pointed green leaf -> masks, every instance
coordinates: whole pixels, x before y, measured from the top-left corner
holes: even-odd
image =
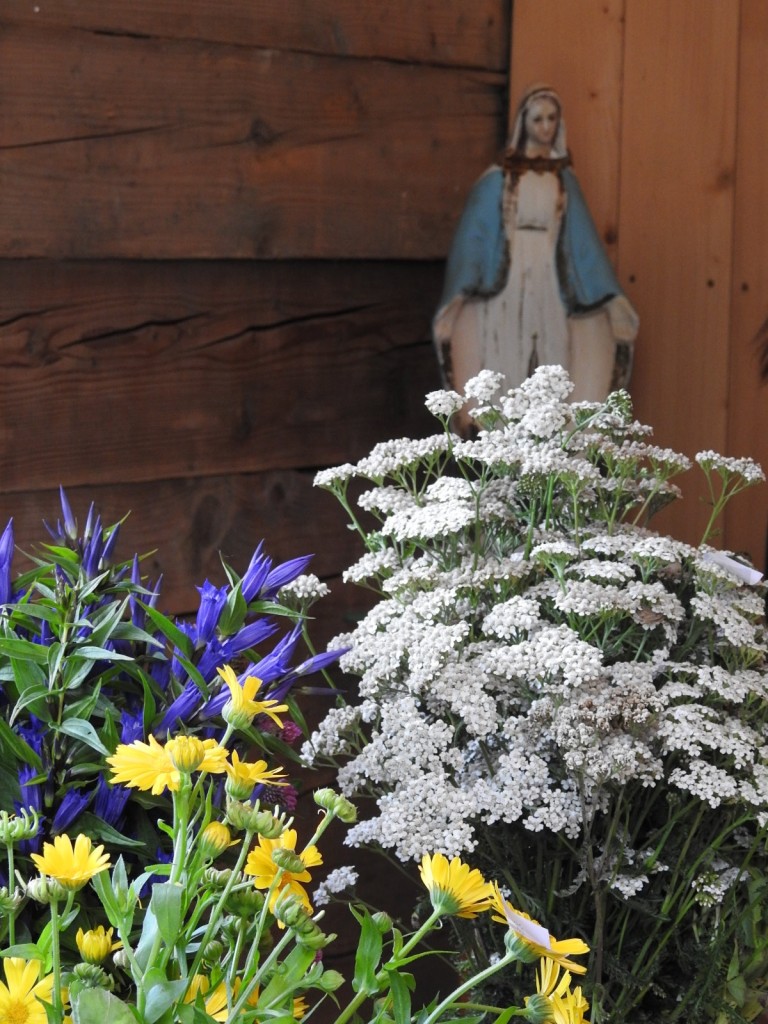
[[[111,993],[101,988],[89,988],[81,991],[72,999],[72,1014],[73,1024],[136,1024],[136,1018],[128,1005]]]
[[[31,661],[45,666],[48,662],[49,650],[47,646],[41,645],[22,639],[5,637],[0,639],[0,655],[24,661]]]
[[[119,653],[102,647],[91,645],[77,646],[69,657],[74,656],[92,661],[97,661],[104,660],[113,662],[116,661],[133,661],[132,656]]]
[[[152,968],[144,975],[143,986],[147,994],[143,1017],[146,1024],[154,1024],[176,1001],[182,997],[187,985],[187,979],[169,981],[160,968]]]
[[[38,770],[42,770],[42,763],[38,754],[19,736],[12,730],[4,718],[0,715],[0,751],[11,751],[18,761],[32,766]]]
[[[192,656],[192,643],[189,637],[178,628],[171,620],[156,609],[140,601],[139,603],[144,610],[147,616],[161,633],[180,651],[188,657]]]
[[[153,885],[150,906],[155,916],[160,933],[167,946],[172,947],[178,939],[182,915],[182,903],[184,888],[181,884],[167,882]]]
[[[371,995],[375,994],[379,991],[381,986],[376,977],[382,952],[383,938],[379,929],[367,909],[350,907],[351,911],[361,926],[361,933],[355,958],[355,973],[352,982],[352,986],[355,992]]]
[[[98,752],[105,756],[109,756],[111,752],[104,746],[92,724],[88,721],[81,719],[74,718],[68,719],[57,726],[53,725],[55,731],[60,732],[79,740]]]

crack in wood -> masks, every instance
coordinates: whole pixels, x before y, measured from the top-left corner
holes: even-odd
[[[58,346],[59,351],[65,351],[83,344],[88,344],[96,342],[101,342],[153,328],[171,327],[185,324],[205,316],[202,312],[183,317],[153,320],[149,320],[110,331],[94,334],[85,334],[71,341]]]
[[[482,72],[490,76],[499,76],[506,82],[508,66],[490,68],[484,64],[464,64],[441,60],[419,59],[414,53],[402,57],[373,53],[345,53],[343,45],[336,52],[305,46],[279,46],[197,36],[152,34],[118,29],[102,29],[79,26],[76,30],[94,35],[107,37],[154,41],[162,44],[175,43],[181,45],[190,44],[209,47],[216,46],[272,53],[333,60],[356,61],[366,63],[372,60],[385,64],[410,67],[422,67],[453,72]]]
[[[303,324],[309,324],[320,321],[330,320],[374,309],[376,304],[369,303],[364,305],[353,306],[300,316],[288,317],[261,325],[250,324],[230,334],[214,339],[200,347],[209,348],[242,338],[252,333],[257,334]]]
[[[4,145],[0,145],[0,151],[22,150],[45,146],[63,145],[73,143],[103,139],[113,139],[128,136],[135,136],[152,133],[166,131],[174,127],[170,122],[159,125],[129,129],[117,130],[113,132],[104,132],[80,135],[75,135],[63,138],[44,139]]]

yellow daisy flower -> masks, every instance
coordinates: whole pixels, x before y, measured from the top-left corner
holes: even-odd
[[[76,837],[74,848],[69,837],[65,835],[54,836],[53,844],[45,842],[42,855],[33,853],[31,857],[41,874],[56,879],[65,889],[76,891],[80,889],[96,874],[110,867],[109,856],[102,845],[92,848],[91,838],[81,834]]]
[[[229,1013],[226,984],[223,980],[211,991],[210,986],[210,978],[200,974],[194,976],[184,998],[184,1003],[194,1003],[199,992],[203,997],[206,1013],[215,1020],[223,1023],[227,1021]],[[259,989],[257,985],[245,1001],[247,1006],[256,1007],[258,1000]],[[234,983],[231,1002],[234,1003],[237,999],[241,986],[241,981],[238,977]]]
[[[581,987],[571,990],[571,974],[566,969],[561,977],[558,963],[545,956],[540,962],[536,977],[537,987],[537,996],[526,997],[526,1006],[536,1002],[554,1024],[587,1024],[585,1016],[589,1008],[587,1000],[583,997]]]
[[[86,931],[79,927],[76,936],[76,943],[79,951],[84,961],[91,964],[100,964],[113,951],[122,947],[122,942],[118,941],[112,942],[113,928],[106,930],[100,925],[93,929]]]
[[[497,883],[493,883],[492,890],[491,909],[493,920],[506,924],[530,950],[532,954],[553,961],[557,964],[577,974],[586,974],[587,967],[568,958],[575,955],[582,955],[589,952],[589,946],[582,940],[577,938],[558,940],[551,936],[547,930],[527,914],[514,908],[503,896]]]
[[[297,832],[293,829],[287,829],[276,839],[268,839],[260,835],[256,846],[250,851],[244,869],[245,873],[254,876],[254,886],[259,889],[269,889],[280,869],[271,856],[274,850],[284,849],[296,852]],[[299,871],[283,870],[278,884],[270,897],[269,909],[273,910],[280,892],[287,887],[295,894],[309,914],[313,913],[307,892],[301,883],[311,881],[311,876],[308,869],[322,864],[322,857],[316,846],[312,845],[297,855],[304,868]]]
[[[42,1001],[52,1003],[53,974],[40,978],[41,962],[36,960],[28,961],[18,958],[3,958],[6,983],[0,982],[0,1023],[5,1024],[47,1024],[47,1014]]]
[[[484,879],[479,870],[471,868],[456,857],[449,861],[441,852],[431,856],[425,853],[419,869],[422,880],[429,893],[433,908],[443,913],[464,918],[473,918],[489,907],[493,889]]]
[[[283,723],[276,712],[289,712],[287,704],[280,704],[275,700],[268,699],[263,701],[253,700],[262,685],[262,680],[250,675],[240,684],[232,667],[228,665],[216,670],[230,691],[230,698],[223,708],[222,717],[238,728],[246,728],[257,714],[266,714],[282,729]]]
[[[307,999],[304,996],[294,997],[293,1004],[293,1016],[295,1020],[300,1021],[306,1014],[309,1007]]]
[[[247,799],[251,794],[255,786],[263,783],[276,786],[285,786],[289,783],[283,780],[285,773],[281,767],[269,769],[266,760],[257,760],[253,762],[240,761],[237,751],[231,751],[231,762],[225,763],[225,768],[228,778],[228,791],[232,791],[233,798],[242,800]]]
[[[113,781],[158,795],[165,790],[178,791],[182,773],[178,765],[182,765],[187,771],[198,770],[213,773],[224,773],[228,751],[211,739],[202,740],[192,737],[179,737],[170,740],[163,746],[150,734],[148,744],[138,740],[130,744],[120,744],[113,755],[106,759],[112,769]]]

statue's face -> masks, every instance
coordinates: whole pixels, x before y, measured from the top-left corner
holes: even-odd
[[[545,97],[533,100],[527,110],[525,117],[525,128],[528,141],[540,146],[551,147],[554,142],[559,122],[559,111],[557,105],[551,100]]]

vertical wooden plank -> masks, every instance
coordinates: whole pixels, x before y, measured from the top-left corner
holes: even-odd
[[[735,3],[670,3],[666,0],[627,0],[624,73],[619,231],[619,268],[642,321],[631,388],[639,418],[653,425],[657,441],[692,455],[704,448],[725,448],[734,176],[739,5]],[[697,474],[683,484],[687,500],[669,510],[659,525],[687,541],[698,541],[707,511],[695,498],[701,493]]]
[[[768,316],[768,215],[768,116],[763,87],[765,56],[768,51],[768,7],[763,0],[742,0],[739,51],[738,114],[733,262],[732,309],[730,349],[729,407],[727,437],[729,455],[755,457],[768,471],[768,385],[760,383],[758,353],[754,338]],[[763,486],[734,500],[726,519],[726,544],[734,550],[748,552],[757,565],[763,568],[765,556],[767,492]]]
[[[563,99],[568,144],[573,156],[575,170],[598,228],[615,263],[617,230],[624,0],[515,0],[513,11],[510,92],[510,129],[520,95],[528,84],[539,81],[552,85]]]

